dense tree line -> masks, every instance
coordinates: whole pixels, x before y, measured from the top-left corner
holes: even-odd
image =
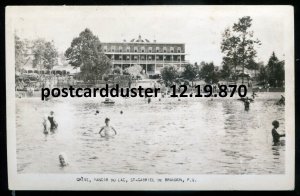
[[[47,70],[54,68],[52,67],[58,64],[58,53],[52,41],[47,41],[43,39],[30,40],[22,39],[16,35],[15,36],[15,66],[17,71],[20,71],[29,60],[32,59],[32,65],[34,68],[49,69]]]

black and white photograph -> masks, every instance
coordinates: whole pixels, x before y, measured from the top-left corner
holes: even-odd
[[[7,6],[6,11],[6,62],[8,170],[10,188],[14,189],[119,190],[205,190],[220,189],[224,190],[267,189],[291,190],[294,185],[294,141],[295,134],[294,121],[294,34],[293,7],[288,6]]]

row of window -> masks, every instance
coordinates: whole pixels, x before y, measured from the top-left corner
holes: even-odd
[[[155,51],[154,48],[150,47],[148,47],[147,50],[147,52],[151,53],[154,52],[158,53],[162,51],[164,53],[166,53],[168,51],[171,53],[176,53],[174,52],[181,53],[181,47],[169,47],[167,51],[167,47],[163,47],[161,51],[161,47],[155,47]],[[115,46],[111,46],[109,51],[108,46],[104,46],[103,48],[104,52],[123,52],[123,48],[122,46],[119,46],[118,51]],[[146,48],[144,47],[139,47],[135,46],[133,49],[133,52],[139,52],[139,51],[143,53],[146,52]],[[130,52],[130,46],[127,46],[125,51],[124,52]]]
[[[111,56],[110,59],[113,60],[123,60],[123,57],[122,56],[118,56],[120,57],[115,59],[114,56]],[[172,55],[169,59],[173,60],[177,59],[176,60],[180,61],[181,59],[181,57],[179,56],[174,58]],[[160,58],[160,56],[156,56],[156,59],[157,60],[161,60],[159,59],[165,60],[167,59],[166,56],[163,56],[163,58]],[[146,58],[145,56],[140,56],[140,60],[146,60]],[[148,56],[147,60],[148,59],[149,60],[154,60],[155,58],[151,57],[153,56]],[[133,56],[133,60],[137,60],[139,59],[138,56]],[[126,56],[125,60],[130,60],[130,56]]]

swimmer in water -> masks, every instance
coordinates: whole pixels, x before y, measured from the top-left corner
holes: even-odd
[[[63,167],[67,166],[68,164],[66,161],[64,156],[62,155],[64,154],[60,154],[59,157],[60,166]]]
[[[110,121],[110,120],[111,119],[107,118],[106,117],[105,122],[106,125],[101,128],[99,132],[100,136],[102,137],[106,137],[113,136],[117,134],[116,130],[111,126],[109,125]],[[102,135],[102,131],[104,131],[104,135]]]
[[[254,99],[257,95],[255,91],[253,91],[252,94],[252,98]]]
[[[278,145],[280,141],[280,137],[285,137],[285,134],[279,134],[277,131],[278,126],[279,128],[279,122],[276,120],[275,119],[272,123],[273,127],[272,132],[273,141],[273,145]]]
[[[51,126],[47,116],[46,114],[43,119],[44,132],[42,133],[47,134],[48,134],[50,130],[50,126]]]
[[[53,131],[58,127],[58,125],[55,120],[54,116],[54,112],[52,111],[51,110],[49,117],[48,115],[48,119],[50,122],[51,126],[50,130]]]
[[[250,101],[248,97],[246,97],[246,99],[244,101],[245,110],[249,110],[250,105]]]
[[[281,97],[281,99],[275,104],[279,105],[285,105],[285,98],[282,94]]]

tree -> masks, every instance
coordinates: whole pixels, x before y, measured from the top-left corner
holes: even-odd
[[[251,59],[245,67],[248,69],[256,71],[255,72],[254,76],[255,75],[254,77],[256,77],[256,72],[259,68],[260,67],[259,64],[260,63],[258,63],[253,59]]]
[[[284,77],[285,73],[284,68],[284,61],[280,61],[276,56],[274,51],[269,59],[267,66],[268,80],[270,86],[277,87],[282,87],[283,85]]]
[[[225,63],[227,64],[223,64],[221,69],[220,72],[220,76],[221,78],[227,80],[227,82],[230,77],[231,77],[232,73],[232,70],[229,64]]]
[[[21,70],[23,65],[25,65],[28,60],[26,57],[27,57],[27,46],[28,42],[25,40],[21,40],[16,34],[15,37],[15,67],[16,71],[20,71]]]
[[[261,84],[265,85],[267,80],[268,80],[268,76],[266,67],[262,64],[261,64],[259,68],[258,78],[257,78],[260,83],[263,83]]]
[[[38,39],[33,41],[32,53],[34,57],[33,60],[33,67],[45,68],[49,70],[53,68],[53,66],[57,65],[58,63],[58,53],[54,46],[53,42],[49,42],[43,39]]]
[[[230,62],[234,68],[235,74],[237,66],[242,66],[242,76],[244,76],[244,69],[247,64],[256,56],[255,46],[261,44],[259,40],[253,38],[253,31],[248,31],[252,24],[252,20],[250,16],[247,16],[240,18],[238,22],[233,24],[232,28],[226,28],[222,36],[221,48],[222,54],[223,52],[226,58],[222,60],[225,61]],[[242,77],[242,83],[244,83],[244,77]]]
[[[113,74],[120,75],[122,71],[120,67],[115,67],[112,72]]]
[[[201,61],[202,67],[199,74],[200,79],[205,79],[203,80],[207,83],[217,83],[219,81],[218,78],[218,74],[216,68],[213,63],[213,62],[208,63],[202,62]]]
[[[170,86],[174,83],[176,79],[179,75],[177,68],[174,66],[173,66],[169,65],[171,66],[166,66],[162,68],[161,73],[162,79],[164,82],[166,86]]]
[[[141,72],[143,68],[139,65],[137,64],[132,66],[131,66],[125,69],[124,72],[125,73],[126,73],[132,76],[136,77],[142,74],[141,73]]]
[[[192,82],[192,87],[193,85],[193,83],[197,77],[198,76],[199,68],[197,65],[198,64],[193,65],[191,64],[187,64],[185,67],[183,73],[182,71],[182,76],[183,78]]]
[[[71,43],[71,46],[66,50],[65,55],[70,64],[75,68],[80,67],[81,71],[80,75],[81,75],[84,81],[95,80],[102,77],[102,75],[108,72],[111,66],[110,60],[102,51],[101,44],[99,38],[92,33],[89,29],[86,29],[80,33],[78,37],[74,38]]]

